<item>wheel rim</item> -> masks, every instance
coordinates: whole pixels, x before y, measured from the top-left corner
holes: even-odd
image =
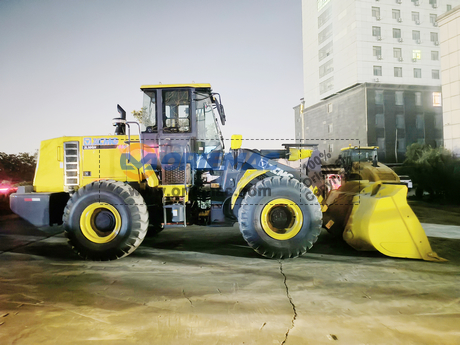
[[[116,208],[109,204],[105,203],[95,203],[86,207],[82,213],[80,219],[80,228],[83,234],[89,241],[100,244],[107,243],[113,240],[119,233],[121,226],[121,217]]]
[[[262,210],[261,217],[261,222],[263,230],[271,237],[278,240],[287,240],[297,235],[302,228],[303,220],[303,215],[301,209],[294,201],[288,199],[280,198],[279,199],[275,199],[266,204]]]

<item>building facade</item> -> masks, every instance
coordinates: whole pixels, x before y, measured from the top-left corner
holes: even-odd
[[[296,117],[296,139],[303,140],[329,138],[327,143],[321,142],[321,148],[336,156],[341,151],[338,143],[355,135],[361,146],[381,144],[380,155],[383,161],[391,162],[404,160],[405,147],[414,142],[424,142],[434,145],[442,145],[442,124],[439,132],[439,115],[442,111],[440,99],[441,92],[440,38],[437,20],[438,16],[460,4],[459,0],[303,0],[304,94],[303,112]],[[410,133],[414,115],[418,120],[418,127],[424,126],[424,135]],[[325,105],[329,119],[316,119],[320,105]],[[380,96],[374,97],[372,89]],[[383,104],[376,103],[383,97]],[[422,104],[408,108],[412,104]]]
[[[440,29],[441,65],[443,104],[443,117],[444,147],[453,152],[455,156],[460,157],[460,5],[439,17],[438,21]]]

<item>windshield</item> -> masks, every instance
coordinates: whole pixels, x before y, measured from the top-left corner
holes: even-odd
[[[374,158],[377,154],[377,151],[374,149],[358,149],[356,150],[351,150],[351,156],[352,162],[372,162]]]
[[[223,144],[221,140],[221,134],[214,110],[215,107],[212,102],[209,93],[202,93],[196,92],[196,108],[197,130],[197,141],[203,142],[205,148],[203,153],[209,153],[216,150],[223,150]]]

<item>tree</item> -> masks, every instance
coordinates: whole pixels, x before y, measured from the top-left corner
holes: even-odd
[[[34,176],[37,158],[37,153],[31,156],[29,153],[9,154],[0,151],[0,180],[9,180],[16,183],[28,181],[28,182],[32,181]]]
[[[417,195],[422,196],[424,191],[429,192],[431,196],[439,195],[453,200],[457,199],[460,192],[460,161],[454,157],[450,151],[441,147],[433,148],[428,145],[414,143],[408,147],[406,154],[406,159],[403,165],[414,183],[417,185]]]

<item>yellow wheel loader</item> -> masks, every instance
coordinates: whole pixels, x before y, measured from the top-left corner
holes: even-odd
[[[113,119],[114,135],[63,137],[42,141],[33,186],[21,186],[9,199],[12,211],[39,228],[62,223],[69,244],[80,257],[93,260],[113,260],[130,254],[140,245],[147,232],[158,232],[165,228],[192,225],[228,226],[238,222],[243,237],[254,250],[263,256],[280,259],[301,256],[315,243],[323,224],[323,210],[330,213],[334,208],[333,203],[327,203],[318,192],[324,189],[324,181],[321,175],[321,156],[316,145],[286,144],[278,150],[255,150],[242,148],[242,136],[233,135],[229,151],[225,151],[220,125],[225,125],[226,118],[220,95],[213,92],[209,84],[176,84],[172,85],[145,85],[141,87],[143,94],[143,108],[134,114],[138,121],[127,121],[125,111],[118,105],[120,117]],[[364,202],[366,188],[352,191],[361,198],[361,205],[368,205],[363,216],[362,207],[344,217],[343,226],[357,236],[356,225],[375,213],[380,217],[386,211],[371,198]],[[286,162],[302,160],[302,169],[292,167]],[[391,241],[399,240],[391,234],[386,237]],[[370,191],[375,196],[376,187]]]
[[[432,251],[429,241],[418,219],[407,203],[407,186],[400,182],[398,175],[391,169],[378,161],[377,147],[350,146],[342,149],[342,154],[340,158],[342,183],[340,189],[332,189],[323,201],[324,221],[325,226],[331,234],[341,236],[352,247],[361,251],[369,251],[376,250],[386,255],[395,257],[419,259],[430,261],[446,261]]]

